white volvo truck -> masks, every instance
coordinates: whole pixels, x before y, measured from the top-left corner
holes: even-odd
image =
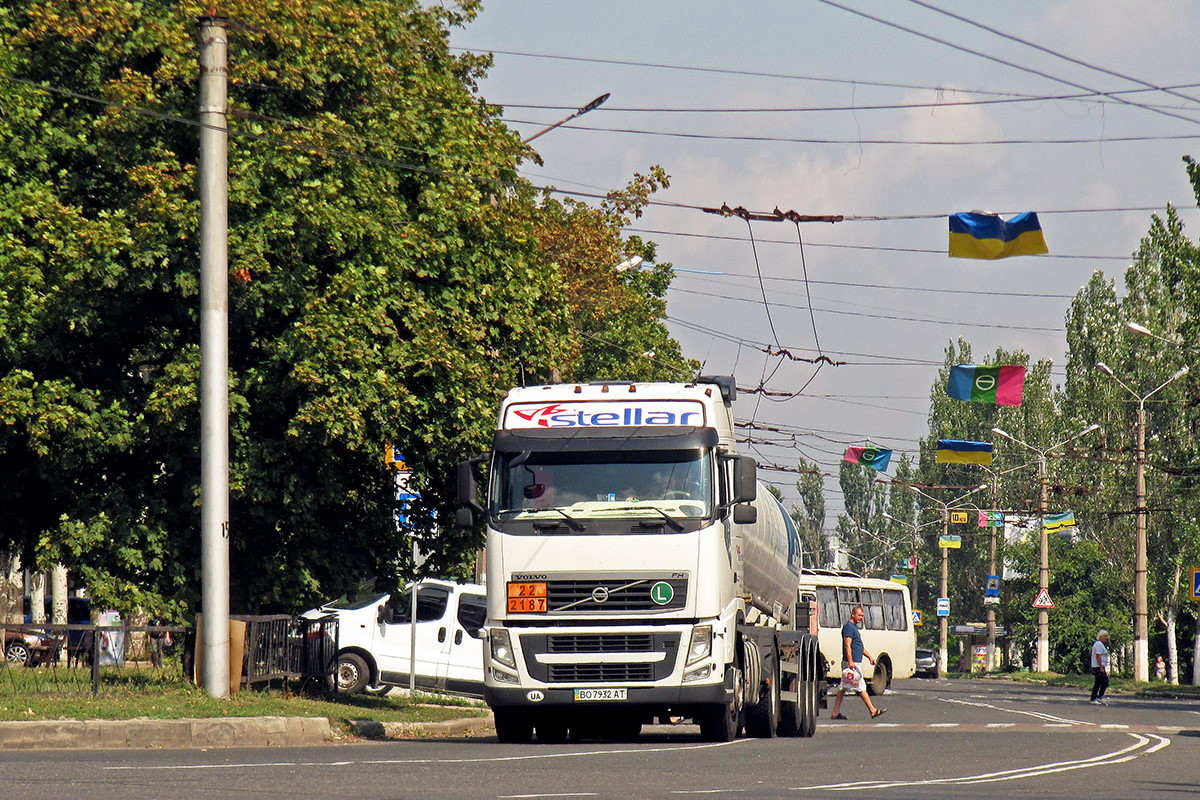
[[[813,614],[796,600],[801,560],[799,535],[779,502],[756,481],[754,460],[737,454],[731,406],[736,391],[731,378],[702,378],[693,383],[594,383],[515,388],[503,400],[491,456],[463,463],[459,470],[459,525],[486,524],[487,625],[484,652],[484,696],[493,711],[501,742],[553,742],[596,737],[614,740],[636,737],[645,722],[678,718],[694,719],[706,741],[732,741],[743,729],[752,736],[811,736],[815,729],[821,668]],[[487,459],[486,501],[478,502],[479,465]]]

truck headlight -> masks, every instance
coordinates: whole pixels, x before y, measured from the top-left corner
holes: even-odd
[[[710,656],[712,649],[712,625],[700,625],[693,628],[688,650],[687,660],[685,666],[690,666]]]
[[[515,659],[508,630],[503,628],[491,628],[490,633],[490,650],[492,659],[512,669],[516,669]]]

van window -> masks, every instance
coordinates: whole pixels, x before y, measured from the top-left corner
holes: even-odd
[[[884,590],[884,616],[887,630],[903,631],[908,629],[909,619],[905,611],[904,590]]]
[[[446,587],[435,585],[421,585],[417,593],[417,623],[440,620],[444,617],[448,603],[449,591]],[[411,622],[411,588],[397,598],[393,598],[391,604],[395,613],[395,622],[400,624]]]
[[[473,594],[462,594],[460,598],[457,617],[459,623],[472,638],[482,639],[481,629],[485,624],[487,612],[486,597],[481,595]]]

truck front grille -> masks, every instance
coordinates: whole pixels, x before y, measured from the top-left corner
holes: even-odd
[[[654,679],[654,664],[550,664],[548,683],[634,682],[639,681],[650,681]]]
[[[567,579],[551,580],[547,584],[548,608],[549,613],[628,612],[676,610],[685,607],[687,600],[688,582],[686,578],[622,580]],[[665,594],[661,587],[654,589],[659,583],[670,586],[670,600],[663,601]]]
[[[677,632],[664,631],[640,633],[527,633],[519,635],[526,668],[532,679],[548,683],[647,682],[665,679],[671,675],[678,660],[681,634]],[[646,661],[628,660],[639,654],[645,654]],[[615,656],[606,660],[605,655]]]
[[[552,634],[548,636],[547,653],[611,653],[652,652],[653,644],[651,633],[643,634]]]

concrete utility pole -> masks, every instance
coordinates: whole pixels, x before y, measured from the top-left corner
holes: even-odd
[[[1095,366],[1111,378],[1138,401],[1136,417],[1136,473],[1135,568],[1134,655],[1134,681],[1146,682],[1149,678],[1147,571],[1147,555],[1145,466],[1146,460],[1145,429],[1145,404],[1148,399],[1169,384],[1187,374],[1190,368],[1185,365],[1145,396],[1140,395],[1120,380],[1104,362],[1098,362]]]
[[[228,292],[227,37],[225,19],[205,15],[198,19],[200,44],[199,112],[200,132],[199,151],[201,343],[200,350],[202,598],[202,685],[211,697],[223,698],[230,695],[229,600]]]

